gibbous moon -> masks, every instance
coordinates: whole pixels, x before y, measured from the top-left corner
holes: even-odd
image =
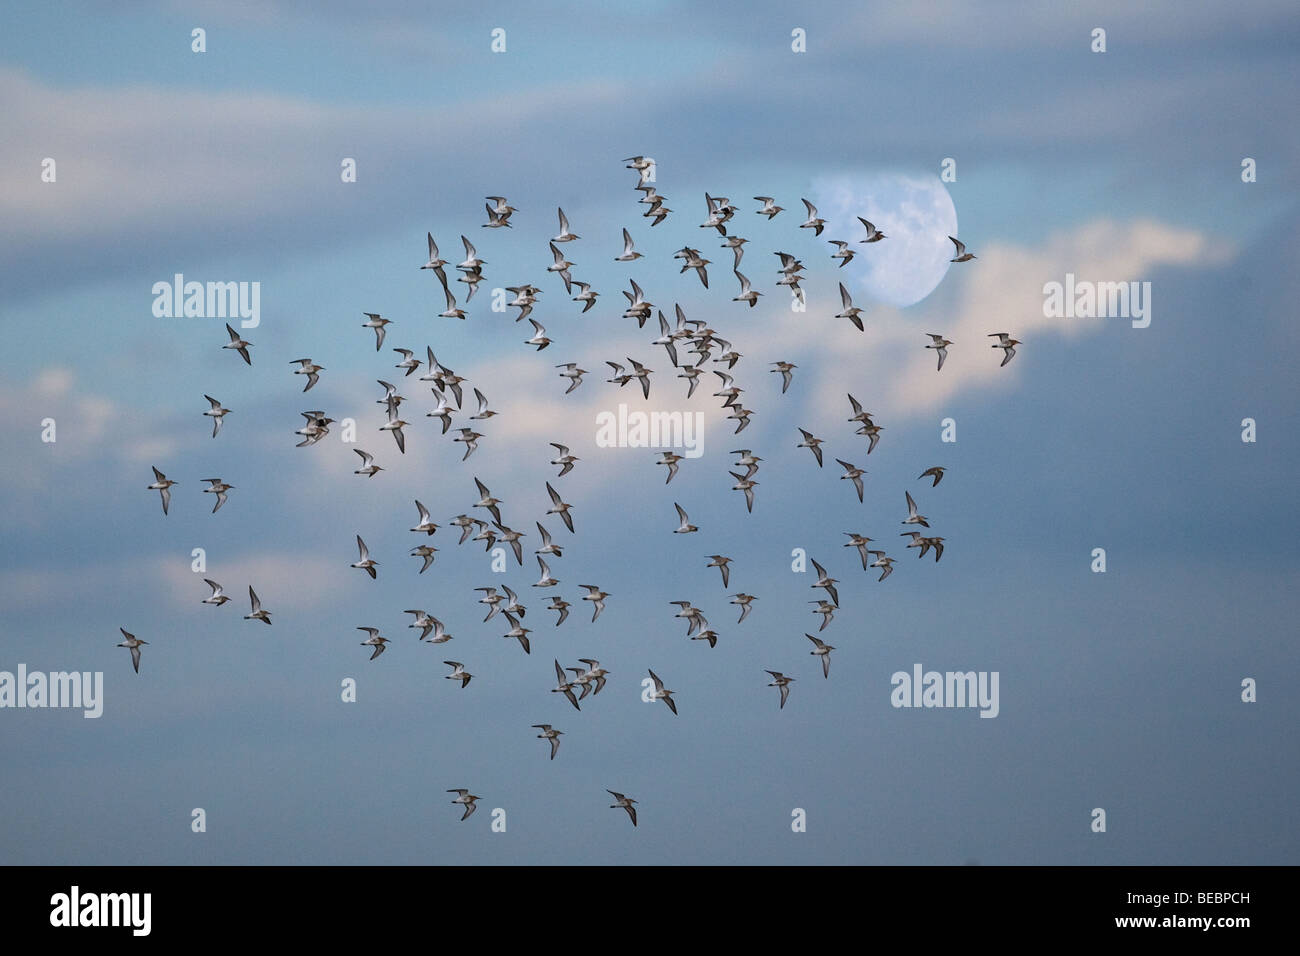
[[[820,215],[830,223],[822,238],[848,240],[857,257],[842,270],[837,270],[852,294],[898,307],[914,305],[932,293],[947,273],[953,247],[947,236],[959,236],[955,206],[938,175],[890,173],[866,173],[833,177],[814,182],[813,188]],[[866,245],[858,241],[866,234],[856,217],[866,218],[889,238]]]

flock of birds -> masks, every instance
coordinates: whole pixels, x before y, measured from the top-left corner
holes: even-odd
[[[650,301],[636,280],[631,278],[623,318],[636,320],[639,329],[657,312],[659,335],[649,345],[663,348],[678,378],[687,380],[687,398],[693,395],[709,363],[720,384],[716,396],[741,433],[753,415],[731,373],[744,356],[703,320],[691,319],[676,305],[674,324]],[[392,349],[402,359],[394,365],[404,379],[423,371],[416,381],[429,388],[436,406],[424,416],[441,420],[441,436],[450,432],[455,416],[463,417],[453,441],[463,444],[466,462],[486,434],[475,429],[496,415],[484,393],[437,359],[431,346],[422,361],[412,349]],[[476,500],[447,523],[461,532],[456,546],[483,541],[488,552],[499,544],[508,545],[520,568],[524,563],[524,539],[530,535],[505,523],[501,500],[475,475]],[[541,577],[531,586],[545,592],[560,585],[547,559],[561,559],[563,547],[541,521],[555,515],[570,534],[576,534],[574,508],[548,480],[545,485],[552,507],[529,523],[536,527],[540,546],[533,551]],[[754,307],[762,294],[739,269],[748,240],[727,231],[739,210],[728,198],[706,194],[707,217],[699,228],[714,229],[734,255],[733,272],[741,288],[732,300]],[[545,270],[558,276],[567,294],[586,313],[597,305],[598,292],[572,275],[576,264],[565,257],[565,244],[580,240],[560,208],[558,233],[548,242],[552,260]],[[577,666],[565,667],[555,658],[556,692],[575,708],[602,692],[610,673],[594,658],[580,658]],[[525,654],[531,654],[530,628],[523,625],[528,610],[509,585],[475,588],[487,610],[484,623],[499,615],[510,625],[502,637],[517,641]],[[929,519],[920,512],[910,490],[905,490],[906,515],[901,521],[907,549],[918,548],[921,559],[933,549],[936,563],[943,554],[945,537],[923,534],[918,528],[930,529]],[[523,343],[540,351],[553,344],[544,327],[531,314],[544,290],[529,283],[505,288],[515,297],[506,304],[519,310],[515,322],[527,319],[535,333]],[[391,433],[399,454],[405,454],[407,429],[415,426],[401,415],[406,398],[393,383],[379,379],[386,419],[377,431]],[[624,162],[639,174],[638,190],[652,228],[672,214],[653,183],[651,160],[637,155]],[[746,448],[734,450],[733,490],[744,493],[747,514],[753,510],[761,458]],[[466,320],[435,239],[428,234],[428,260],[419,269],[432,271],[440,284],[447,307],[439,317]],[[409,530],[423,541],[409,552],[421,561],[421,575],[434,564],[438,549],[428,542],[440,528],[425,505],[416,499],[417,521]],[[822,616],[818,633],[827,629],[839,607],[838,581],[813,559],[817,580],[809,587],[822,592],[812,613]],[[467,305],[485,278],[483,268],[487,264],[467,237],[462,236],[466,259],[454,266]],[[648,400],[653,376],[661,373],[628,356],[626,362],[606,361],[613,374],[605,381],[622,388],[635,381]],[[866,571],[879,570],[882,582],[892,574],[895,558],[870,546],[874,539],[858,532],[844,532]],[[716,647],[719,637],[700,609],[688,601],[673,601],[687,627],[687,637]],[[439,645],[454,639],[442,620],[423,609],[407,609],[421,641]],[[336,420],[320,409],[301,412],[305,422],[296,432],[299,448],[320,443]],[[850,394],[848,398],[855,434],[869,439],[865,454],[875,451],[884,427]],[[801,298],[804,264],[793,254],[779,250],[778,286]],[[502,196],[487,197],[487,229],[512,228],[513,206]],[[706,290],[710,260],[688,245],[673,255],[681,261],[680,274],[692,269]],[[675,692],[651,669],[645,699],[662,702],[676,715]],[[379,566],[359,533],[355,538],[359,558],[349,566],[377,579]],[[842,282],[838,285],[844,310],[836,315],[864,331],[863,314]],[[599,618],[611,593],[594,584],[578,584],[592,608],[592,624]],[[360,626],[372,662],[384,653],[390,641],[375,626]],[[293,374],[307,377],[302,393],[312,390],[326,369],[309,358],[299,358]],[[570,473],[580,460],[564,444],[552,442],[557,454],[548,464],[559,467],[556,481]],[[172,489],[178,484],[154,466],[155,481],[146,487],[160,493],[163,514],[168,515]],[[380,352],[392,321],[376,313],[362,313]],[[217,513],[237,487],[219,478],[205,478]],[[567,381],[566,396],[582,385],[587,371],[572,361],[555,366]],[[210,407],[203,415],[212,419],[212,437],[216,439],[230,410],[212,396],[204,395]],[[827,680],[833,646],[812,634],[805,634]],[[824,439],[799,426],[802,439],[794,447],[807,449],[822,468]],[[836,457],[859,500],[863,502],[865,470]],[[250,367],[252,344],[226,324],[230,341],[221,348],[236,351]],[[768,670],[783,710],[795,678],[775,670]],[[713,553],[705,566],[719,569],[724,591],[730,587],[732,557]],[[798,226],[819,237],[828,224],[806,198],[807,219]],[[557,756],[562,731],[547,723],[532,725],[549,744],[551,761]],[[243,618],[271,625],[271,615],[249,585],[250,613]],[[362,464],[353,474],[372,479],[384,470],[370,453],[357,448]],[[623,251],[613,261],[628,264],[642,258],[628,229],[622,229]],[[445,660],[452,671],[444,676],[466,689],[474,677],[461,661]],[[668,449],[654,464],[667,467],[666,484],[671,483],[685,457]],[[836,250],[831,256],[842,268],[858,254],[846,240],[827,240]],[[218,607],[232,600],[216,580],[204,579],[211,592],[201,603]],[[544,610],[557,612],[556,628],[565,623],[572,605],[556,592]],[[1007,365],[1020,342],[1007,332],[992,333]],[[781,395],[791,387],[797,365],[777,360],[769,371],[781,374]],[[737,626],[745,621],[758,598],[742,591],[729,596],[740,609]],[[678,522],[674,535],[700,532],[682,505],[674,501]],[[771,197],[759,196],[757,214],[770,221],[785,210]],[[928,334],[941,371],[952,342],[940,334]],[[454,804],[464,806],[463,821],[474,812],[478,796],[456,787]],[[613,809],[624,809],[637,825],[636,801],[612,789]],[[121,628],[137,674],[144,641]],[[858,217],[867,234],[858,242],[869,245],[889,239],[871,221]],[[937,487],[945,474],[945,467],[932,465],[918,475]],[[949,236],[954,245],[953,264],[975,260],[961,241]],[[474,406],[465,406],[465,386],[472,388]]]

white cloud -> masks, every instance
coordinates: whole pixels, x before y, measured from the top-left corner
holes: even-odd
[[[211,592],[203,580],[209,578],[221,584],[225,593],[232,599],[228,607],[244,607],[243,613],[249,613],[248,585],[253,586],[267,611],[301,611],[328,605],[339,596],[341,579],[345,587],[356,582],[342,576],[339,569],[347,567],[342,554],[328,559],[317,552],[252,552],[211,563],[205,572],[194,572],[188,559],[159,559],[153,568],[138,579],[164,582],[166,592],[177,608],[193,609]],[[347,561],[356,560],[354,553]]]
[[[981,388],[1008,387],[1037,350],[1049,349],[1051,339],[1070,339],[1099,332],[1106,322],[1123,322],[1126,332],[1137,335],[1159,333],[1129,328],[1128,320],[1100,318],[1052,319],[1044,315],[1042,287],[1048,281],[1064,281],[1067,272],[1092,281],[1144,280],[1164,265],[1189,267],[1208,261],[1222,261],[1228,250],[1199,232],[1148,221],[1121,222],[1100,220],[1052,236],[1037,249],[997,242],[972,250],[980,258],[954,267],[946,281],[958,283],[951,303],[928,303],[905,313],[884,307],[870,312],[865,337],[840,319],[827,344],[826,355],[844,357],[824,374],[816,405],[825,414],[841,411],[847,404],[840,384],[857,380],[868,384],[858,396],[884,418],[904,419],[932,412],[957,395]],[[990,333],[1006,331],[1023,342],[1009,366],[999,368],[1002,353],[991,348]],[[924,348],[930,331],[954,341],[942,371],[936,372],[937,356]],[[1160,313],[1160,286],[1153,287],[1153,326],[1178,319]]]
[[[522,140],[549,123],[550,108],[559,101],[578,113],[615,105],[627,91],[620,83],[563,81],[537,86],[516,95],[442,104],[437,113],[418,107],[337,106],[282,94],[180,90],[138,85],[126,87],[55,87],[21,70],[0,67],[0,114],[5,116],[6,134],[0,141],[0,167],[11,171],[0,180],[0,215],[7,227],[0,239],[0,261],[19,258],[45,243],[65,242],[69,247],[118,250],[125,236],[141,233],[154,238],[185,231],[190,210],[201,209],[204,224],[228,223],[248,232],[259,222],[282,223],[286,217],[302,216],[304,225],[337,205],[340,161],[366,147],[365,182],[396,197],[408,183],[420,181],[440,159],[474,163],[467,150],[484,162],[500,161],[495,142],[478,135],[485,129],[509,129]],[[40,183],[39,161],[48,156],[57,161],[57,183]],[[563,163],[560,157],[541,157],[538,163]]]

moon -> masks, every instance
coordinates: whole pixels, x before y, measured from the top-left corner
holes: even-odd
[[[948,237],[959,235],[955,208],[946,188],[938,176],[887,172],[837,176],[813,183],[813,191],[818,197],[819,214],[835,227],[837,238],[848,240],[857,257],[843,270],[850,291],[899,308],[916,304],[932,293],[947,273],[953,247]],[[858,215],[870,221],[889,238],[868,245],[858,242],[864,234]]]

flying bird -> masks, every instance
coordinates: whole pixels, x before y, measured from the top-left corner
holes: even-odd
[[[460,442],[464,443],[466,447],[466,452],[461,461],[467,460],[471,453],[478,448],[477,439],[483,437],[482,433],[478,433],[467,427],[459,429],[460,435],[452,440],[455,442]]]
[[[704,629],[697,635],[689,639],[694,640],[704,640],[709,642],[711,648],[716,647],[717,640],[718,636],[717,632],[711,629]]]
[[[125,638],[125,641],[116,645],[119,647],[125,647],[129,649],[132,657],[134,671],[138,674],[141,654],[140,647],[149,644],[145,641],[139,640],[132,634],[119,627],[119,629]]]
[[[785,394],[792,380],[792,371],[799,366],[785,361],[778,361],[773,363],[774,367],[768,371],[773,372],[780,372],[783,379],[782,394]]]
[[[353,471],[354,474],[372,477],[383,469],[379,466],[373,464],[373,456],[360,449],[353,449],[362,459],[362,468]]]
[[[551,752],[550,759],[554,760],[556,754],[559,748],[560,742],[557,738],[564,732],[556,730],[549,724],[542,724],[538,725],[531,725],[536,729],[540,729],[544,733],[537,735],[538,739],[549,739]]]
[[[581,238],[570,230],[569,222],[562,209],[557,207],[560,229],[560,233],[556,236],[552,238],[551,242],[567,242]]]
[[[589,592],[581,600],[593,602],[593,623],[604,609],[605,605],[604,601],[606,597],[611,596],[606,592],[595,586],[587,585],[578,585]]]
[[[519,641],[526,654],[531,654],[530,644],[527,634],[531,633],[531,629],[523,626],[513,615],[510,611],[507,610],[502,612],[511,625],[511,630],[502,636],[506,639],[514,638]]]
[[[558,374],[571,380],[569,385],[564,394],[569,394],[582,383],[582,375],[586,374],[586,370],[578,368],[576,363],[566,363],[555,367],[564,369],[566,370]]]
[[[866,238],[859,241],[862,243],[875,243],[888,237],[877,229],[871,222],[861,217],[857,217],[864,227],[866,231]]]
[[[553,257],[553,264],[547,267],[548,272],[557,273],[563,279],[567,293],[571,292],[572,286],[572,278],[570,270],[574,263],[567,260],[555,244],[551,241],[550,246]]]
[[[737,605],[741,607],[741,612],[737,623],[741,623],[745,619],[752,609],[752,602],[758,599],[754,596],[743,593],[735,594],[729,603]]]
[[[654,167],[654,161],[642,156],[635,156],[622,160],[628,164],[625,168],[637,170],[640,174],[641,182],[639,186],[644,184],[649,181]]]
[[[449,661],[444,661],[444,664],[453,667],[453,672],[448,675],[444,675],[445,679],[459,680],[463,690],[474,676],[465,670],[463,664],[459,662]]]
[[[655,463],[657,465],[665,465],[668,469],[667,476],[665,484],[669,483],[679,470],[678,462],[683,460],[683,456],[677,454],[671,451],[662,451],[660,460]]]
[[[671,362],[675,367],[679,364],[675,344],[679,336],[678,331],[671,330],[663,313],[659,310],[658,317],[661,330],[661,335],[649,344],[653,345],[662,345],[668,354]],[[681,315],[679,306],[679,317]]]
[[[753,488],[759,483],[749,477],[740,475],[734,472],[728,472],[732,477],[738,480],[731,490],[736,490],[743,491],[746,500],[748,513],[752,513],[754,498]]]
[[[356,540],[359,552],[359,558],[358,562],[351,564],[351,567],[364,570],[374,579],[378,578],[375,569],[378,563],[370,558],[368,550],[364,542],[358,534]]]
[[[553,341],[547,337],[545,328],[535,319],[529,318],[528,320],[533,327],[535,333],[529,340],[524,340],[524,344],[536,346],[536,350],[540,351],[546,348]]]
[[[855,414],[846,421],[851,422],[860,422],[864,424],[870,423],[872,418],[872,414],[863,410],[862,405],[850,394],[847,395]]]
[[[212,437],[215,438],[222,427],[224,416],[232,410],[222,407],[221,402],[205,394],[205,398],[210,404],[210,410],[203,412],[203,416],[213,417],[213,428]]]
[[[816,588],[822,588],[829,594],[833,602],[837,607],[839,606],[837,590],[834,586],[838,580],[829,577],[821,566],[814,559],[812,563],[819,576],[818,581],[809,587]]]
[[[309,358],[295,360],[288,364],[292,365],[296,364],[301,366],[292,373],[295,375],[307,375],[307,383],[303,390],[304,393],[315,385],[319,379],[319,372],[325,370],[324,367],[316,364]]]
[[[820,468],[823,464],[823,455],[820,446],[823,440],[816,437],[806,430],[802,428],[798,428],[805,440],[794,447],[800,448],[809,448],[815,457]]]
[[[868,455],[872,452],[878,443],[883,427],[873,424],[864,424],[855,433],[869,437]]]
[[[497,605],[503,600],[502,596],[498,594],[496,587],[481,587],[474,590],[484,592],[485,597],[480,599],[478,603],[489,604],[489,611],[487,615],[483,620],[485,622],[493,617],[498,611]]]
[[[1004,356],[999,367],[1005,366],[1015,354],[1015,345],[1021,344],[1020,341],[1010,337],[1009,333],[992,333],[987,337],[994,337],[999,338],[1000,342],[990,347],[995,348],[1000,348],[1004,350]]]
[[[542,547],[536,550],[534,554],[553,554],[557,557],[562,557],[562,551],[560,547],[554,544],[552,537],[545,527],[540,524],[540,522],[535,522],[542,539]]]
[[[622,794],[611,790],[606,790],[615,798],[616,803],[610,806],[611,809],[622,808],[626,810],[634,827],[637,826],[637,811],[633,805],[638,801],[627,797]]]
[[[695,532],[700,529],[689,522],[689,518],[686,511],[679,504],[675,503],[675,507],[679,516],[681,526],[672,533],[686,533]]]
[[[735,270],[735,274],[740,283],[740,293],[731,300],[736,301],[747,302],[751,308],[757,305],[757,298],[763,294],[752,289],[750,280],[744,275]]]
[[[641,253],[635,251],[633,241],[628,230],[624,227],[622,231],[624,244],[624,249],[622,254],[613,260],[617,262],[629,262],[641,257]]]
[[[938,361],[937,370],[941,370],[947,355],[947,346],[954,343],[941,335],[930,333],[925,334],[932,339],[932,344],[925,346],[928,349],[935,349],[938,356]]]
[[[573,463],[580,460],[575,456],[571,455],[567,446],[557,443],[551,442],[552,447],[556,448],[559,453],[557,458],[548,462],[553,465],[561,465],[562,469],[557,477],[562,477],[573,469]]]
[[[414,548],[410,551],[410,556],[420,556],[423,560],[422,567],[418,573],[423,574],[434,562],[436,552],[438,549],[430,545],[421,545]]]
[[[229,343],[221,347],[224,349],[232,349],[238,351],[246,363],[251,366],[251,359],[247,348],[252,347],[252,343],[242,339],[238,333],[236,333],[229,323],[226,323],[226,329],[228,332],[230,339]]]
[[[693,366],[682,366],[677,378],[685,378],[689,380],[687,398],[689,399],[693,394],[698,384],[698,378],[701,373],[700,368]]]
[[[639,379],[641,383],[643,392],[643,398],[649,399],[650,383],[649,376],[654,370],[646,368],[640,363],[629,358],[628,360],[633,367],[634,371],[630,377]]]
[[[444,275],[444,280],[443,284],[447,308],[444,312],[440,313],[438,317],[445,318],[452,318],[465,320],[466,314],[464,310],[458,307],[457,299],[454,294],[446,283]]]
[[[487,400],[481,391],[476,386],[473,390],[478,404],[478,410],[476,414],[470,416],[470,420],[485,420],[496,415],[498,413],[489,409]]]
[[[410,349],[396,348],[392,350],[403,356],[403,360],[393,367],[400,369],[405,369],[405,375],[408,376],[419,369],[422,363],[417,359],[414,358],[414,354]]]
[[[847,543],[843,547],[856,547],[859,551],[864,571],[868,568],[866,544],[873,542],[873,539],[854,532],[843,532],[852,539]]]
[[[749,449],[741,449],[731,452],[742,457],[733,465],[736,467],[747,467],[748,471],[746,477],[752,477],[759,469],[758,462],[764,460],[760,457],[754,456]]]
[[[397,417],[392,417],[382,426],[378,430],[385,431],[389,431],[393,436],[401,454],[404,454],[405,448],[405,444],[404,433],[401,428],[411,424]]]
[[[815,236],[820,236],[825,224],[825,220],[818,218],[817,208],[806,199],[801,199],[808,211],[808,219],[798,228],[813,228]]]
[[[438,406],[433,410],[427,413],[425,417],[435,417],[442,419],[442,434],[446,434],[451,424],[451,414],[452,408],[446,396],[442,391],[436,388],[430,388],[438,402]]]
[[[552,693],[563,693],[576,710],[581,710],[577,698],[573,692],[573,682],[569,681],[564,671],[556,658],[554,665],[558,682],[556,687],[551,690]]]
[[[840,476],[841,480],[847,479],[852,480],[861,503],[863,500],[863,486],[862,477],[866,472],[854,465],[839,459],[835,459],[845,470],[845,474]]]
[[[249,587],[249,593],[251,605],[251,614],[243,616],[245,620],[259,620],[268,625],[271,625],[270,612],[263,609],[259,599],[251,585]]]
[[[386,325],[390,324],[390,320],[384,319],[380,314],[362,313],[369,320],[361,326],[365,328],[370,328],[374,330],[376,335],[376,351],[379,351],[382,346],[386,333]]]
[[[431,234],[427,232],[429,258],[428,262],[420,266],[420,270],[427,269],[432,269],[439,276],[445,288],[446,282],[446,277],[442,267],[448,264],[447,261],[441,258],[439,252],[437,245]]]
[[[410,609],[403,612],[414,615],[414,619],[413,623],[406,625],[410,628],[418,628],[422,630],[418,640],[423,641],[434,628],[434,620],[429,615],[427,611],[418,609]]]
[[[673,691],[666,689],[662,681],[651,669],[649,673],[654,685],[654,691],[650,698],[653,700],[662,700],[676,716],[678,714],[675,702],[672,698]]]
[[[559,616],[556,622],[557,627],[564,622],[569,613],[570,602],[565,601],[560,595],[552,595],[550,599],[551,603],[547,609],[559,611]]]
[[[775,686],[780,688],[780,704],[779,709],[783,709],[789,694],[789,685],[795,678],[786,677],[780,672],[766,671],[775,679],[766,686]]]
[[[420,638],[422,641],[427,633],[427,623],[431,623],[434,630],[433,637],[429,639],[429,644],[438,644],[446,642],[453,639],[453,635],[447,632],[442,622],[435,617],[428,617],[426,614],[426,629]],[[409,626],[414,627],[414,624]]]
[[[517,562],[522,568],[522,546],[520,539],[526,534],[522,532],[517,532],[499,522],[494,522],[494,526],[497,528],[499,539],[510,544],[517,560]]]
[[[597,298],[599,297],[600,293],[592,291],[590,283],[574,280],[573,284],[577,286],[580,290],[578,295],[572,297],[572,301],[585,303],[582,313],[584,314],[595,306]]]
[[[416,526],[408,530],[417,533],[423,533],[432,536],[440,526],[432,521],[430,514],[423,504],[417,499],[415,502],[419,515],[419,521]]]
[[[832,646],[827,644],[810,634],[804,634],[816,647],[809,653],[821,658],[825,678],[829,678],[829,669],[830,651],[836,649]]]
[[[864,326],[861,317],[862,309],[854,306],[849,291],[841,281],[839,287],[842,303],[843,311],[837,314],[834,318],[848,318],[860,331],[864,331]]]
[[[886,556],[885,552],[879,551],[869,550],[868,553],[876,557],[869,566],[873,568],[879,568],[883,569],[878,581],[882,581],[892,573],[893,558]]]
[[[905,491],[905,496],[908,509],[908,517],[901,522],[903,524],[918,524],[928,528],[929,524],[925,516],[921,515],[917,512],[917,507],[909,492]]]
[[[540,579],[531,586],[538,587],[553,587],[560,583],[552,574],[546,563],[540,556],[536,556],[541,574]]]
[[[836,605],[824,600],[816,600],[807,602],[818,605],[812,612],[822,614],[823,619],[819,630],[823,630],[832,622],[834,613],[837,609]]]
[[[708,556],[710,559],[706,567],[716,567],[720,569],[723,583],[725,589],[729,584],[729,565],[732,559],[724,556],[715,554]]]
[[[918,479],[927,477],[928,476],[933,478],[933,482],[932,487],[936,487],[944,475],[946,468],[941,466],[935,466],[925,470],[918,477]]]
[[[965,244],[953,237],[947,237],[954,243],[955,249],[955,257],[949,261],[954,263],[968,261],[977,257],[967,252]]]
[[[386,650],[387,639],[379,635],[378,629],[373,627],[362,627],[355,628],[364,631],[369,635],[366,641],[361,642],[361,646],[372,646],[374,649],[369,660],[373,661]]]
[[[721,248],[731,248],[734,254],[733,271],[737,270],[744,253],[743,246],[750,240],[736,236],[726,236]],[[737,275],[739,279],[738,271]]]
[[[164,514],[168,514],[169,506],[171,497],[170,488],[178,482],[167,479],[165,475],[154,466],[151,465],[156,481],[147,487],[148,490],[159,490]]]
[[[466,254],[466,259],[456,266],[457,269],[464,272],[477,272],[481,271],[481,266],[487,264],[485,260],[480,259],[473,244],[462,234],[462,241]]]
[[[586,664],[588,668],[583,676],[588,679],[588,684],[584,686],[584,696],[588,687],[592,687],[592,693],[597,694],[603,689],[609,671],[599,665],[599,661],[592,659],[580,659],[580,662]]]
[[[225,483],[221,478],[199,479],[210,484],[210,488],[203,489],[203,493],[213,493],[216,497],[216,501],[212,512],[214,515],[227,500],[227,492],[234,489],[235,486]]]
[[[476,802],[480,797],[472,794],[466,789],[450,789],[446,792],[458,793],[458,797],[451,802],[457,804],[465,806],[465,811],[461,819],[462,822],[472,815],[476,809]]]
[[[552,503],[552,508],[548,509],[546,514],[559,514],[570,532],[574,534],[574,525],[570,511],[572,506],[564,502],[554,488],[547,482],[546,487]]]

